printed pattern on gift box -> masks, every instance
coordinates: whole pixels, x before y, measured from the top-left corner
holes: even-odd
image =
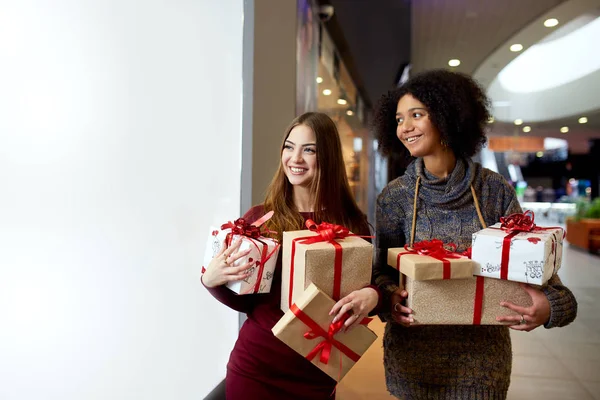
[[[338,300],[355,290],[360,289],[370,284],[372,269],[372,245],[360,236],[352,233],[346,228],[339,225],[324,223],[317,225],[311,220],[306,220],[307,230],[283,232],[282,277],[281,308],[285,313],[311,282],[335,300]]]
[[[533,212],[527,211],[522,214],[516,214],[502,218],[500,223],[472,234],[472,259],[475,264],[474,275],[541,285],[545,284],[561,267],[564,231],[561,227],[537,227],[534,223],[534,217]]]
[[[367,350],[377,337],[366,325],[371,319],[362,320],[361,324],[348,332],[342,331],[344,320],[332,324],[333,316],[329,316],[329,312],[336,302],[320,290],[312,283],[296,301],[272,329],[274,335],[299,354],[306,358],[332,378],[339,382]]]
[[[227,287],[238,294],[266,293],[270,291],[280,245],[277,240],[264,237],[259,227],[272,216],[273,212],[269,212],[253,224],[251,224],[241,218],[235,221],[224,224],[218,229],[211,227],[205,250],[203,271],[213,258],[220,252],[223,247],[227,248],[238,238],[242,239],[239,251],[251,250],[249,254],[235,261],[231,266],[238,266],[253,262],[254,266],[249,269],[250,275],[243,280],[228,283]]]

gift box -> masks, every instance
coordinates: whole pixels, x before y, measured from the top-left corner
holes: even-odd
[[[406,305],[413,310],[414,325],[496,325],[507,324],[496,321],[496,316],[519,315],[508,308],[500,306],[500,301],[508,301],[520,306],[527,307],[532,305],[531,298],[518,282],[506,281],[478,276],[465,279],[435,280],[418,280],[402,275],[404,282],[404,286],[408,293]]]
[[[272,329],[273,334],[295,351],[306,358],[336,381],[340,381],[367,350],[377,337],[366,325],[359,325],[347,332],[343,331],[343,319],[336,324],[332,324],[333,317],[328,314],[336,302],[311,283],[302,294]]]
[[[474,275],[506,280],[522,282],[539,285],[545,284],[557,271],[561,267],[564,230],[559,227],[537,227],[533,222],[533,212],[528,211],[523,214],[515,214],[501,219],[501,223],[492,226],[472,234],[472,259],[474,263]]]
[[[248,249],[252,250],[249,254],[235,261],[231,266],[240,266],[250,262],[254,263],[250,270],[251,275],[241,281],[229,282],[226,287],[238,294],[268,293],[271,287],[280,245],[277,240],[262,236],[259,226],[271,217],[274,213],[270,212],[253,224],[241,219],[222,225],[220,229],[211,227],[210,234],[205,247],[203,272],[213,258],[220,252],[223,247],[228,247],[239,238],[243,240],[238,251],[242,252]]]
[[[447,250],[442,242],[437,240],[415,243],[412,248],[407,246],[400,248],[392,248],[388,249],[388,265],[394,267],[404,274],[416,280],[430,280],[453,279],[469,278],[473,276],[473,262],[467,257],[455,252],[456,246],[451,244],[452,250]]]
[[[308,219],[307,224],[308,230],[283,232],[281,309],[285,312],[312,282],[321,290],[336,301],[354,291],[369,285],[371,280],[373,247],[370,243],[341,226],[325,223],[318,225]]]

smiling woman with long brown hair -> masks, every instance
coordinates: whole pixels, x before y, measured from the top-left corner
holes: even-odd
[[[280,309],[281,275],[281,253],[278,259],[270,293],[254,295],[238,296],[224,286],[227,282],[243,279],[249,266],[233,267],[227,265],[246,254],[238,251],[239,244],[235,244],[212,260],[202,278],[203,283],[214,297],[230,308],[247,314],[248,318],[241,329],[227,367],[226,394],[228,400],[249,399],[273,400],[288,399],[333,399],[336,382],[306,359],[291,349],[272,334],[271,329],[284,314]],[[285,132],[281,149],[281,161],[267,192],[264,204],[251,208],[243,217],[251,223],[270,211],[274,211],[273,217],[265,224],[268,229],[276,232],[280,240],[283,231],[304,229],[305,220],[311,219],[318,223],[327,222],[343,225],[359,235],[370,235],[366,216],[360,210],[352,197],[345,171],[339,134],[334,123],[327,115],[319,113],[306,113],[296,118]],[[377,300],[376,288],[368,287],[352,293],[353,298]],[[349,324],[355,322],[361,314],[357,308],[356,315],[348,319]]]

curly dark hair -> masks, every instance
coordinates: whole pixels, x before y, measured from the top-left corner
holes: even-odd
[[[425,105],[429,112],[429,117],[432,123],[439,131],[442,141],[449,146],[458,158],[467,158],[476,154],[486,142],[485,127],[490,117],[490,101],[484,91],[475,80],[466,74],[440,69],[422,72],[409,79],[406,83],[382,96],[375,108],[372,122],[372,126],[379,143],[379,149],[382,154],[407,159],[411,158],[410,154],[397,137],[396,132],[397,125],[395,116],[398,100],[408,93]]]

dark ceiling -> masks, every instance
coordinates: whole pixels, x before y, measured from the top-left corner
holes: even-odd
[[[324,25],[335,42],[339,53],[350,73],[367,105],[371,106],[383,94],[393,87],[398,80],[404,66],[410,62],[411,24],[411,8],[409,0],[320,0],[319,5],[332,5],[335,11],[333,17]]]

